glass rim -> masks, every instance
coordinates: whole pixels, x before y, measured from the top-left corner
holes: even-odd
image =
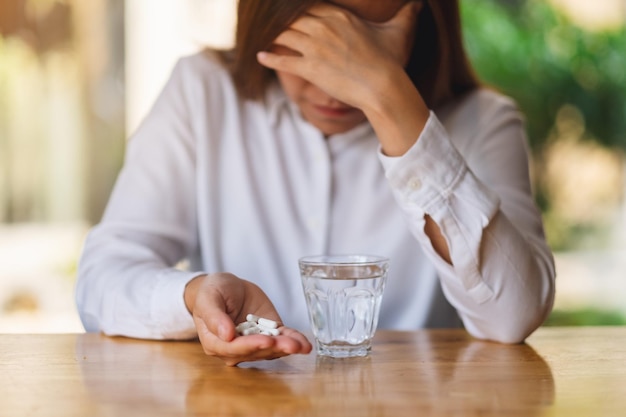
[[[299,258],[299,264],[314,265],[321,265],[328,264],[342,266],[360,266],[374,264],[384,263],[389,263],[389,258],[381,255],[361,254],[337,254],[335,255],[310,255]]]

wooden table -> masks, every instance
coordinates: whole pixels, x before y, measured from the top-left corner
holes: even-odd
[[[0,335],[0,416],[191,416],[412,416],[626,416],[626,327],[598,328],[541,328],[523,345],[504,345],[474,340],[461,331],[439,330],[411,332],[378,331],[370,358],[334,360],[308,355],[298,355],[271,361],[248,363],[233,368],[225,367],[220,361],[205,356],[197,342],[158,342],[106,337],[98,334],[38,335]]]

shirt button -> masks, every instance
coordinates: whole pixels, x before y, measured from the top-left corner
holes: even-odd
[[[422,183],[420,179],[416,178],[411,178],[408,183],[408,187],[413,190],[417,190],[421,189],[422,185]]]

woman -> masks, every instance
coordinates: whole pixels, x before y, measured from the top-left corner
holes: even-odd
[[[464,326],[473,336],[508,343],[520,342],[539,326],[551,310],[554,294],[553,258],[544,238],[541,216],[531,196],[524,126],[512,101],[478,85],[463,50],[457,1],[298,0],[240,0],[235,50],[221,54],[209,51],[181,60],[151,112],[129,143],[126,160],[102,221],[88,236],[80,265],[77,293],[78,307],[86,330],[143,338],[164,339],[199,338],[206,353],[220,357],[227,365],[311,351],[309,340],[297,330],[309,327],[297,266],[300,256],[323,253],[373,253],[390,257],[391,266],[378,327],[397,329]],[[236,336],[234,327],[250,312],[285,324],[281,336]],[[175,268],[181,260],[189,260],[188,271]]]

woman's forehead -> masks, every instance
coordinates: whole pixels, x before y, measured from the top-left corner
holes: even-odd
[[[329,2],[345,8],[359,17],[363,19],[378,22],[383,22],[388,20],[394,16],[401,7],[410,0],[326,0]]]

